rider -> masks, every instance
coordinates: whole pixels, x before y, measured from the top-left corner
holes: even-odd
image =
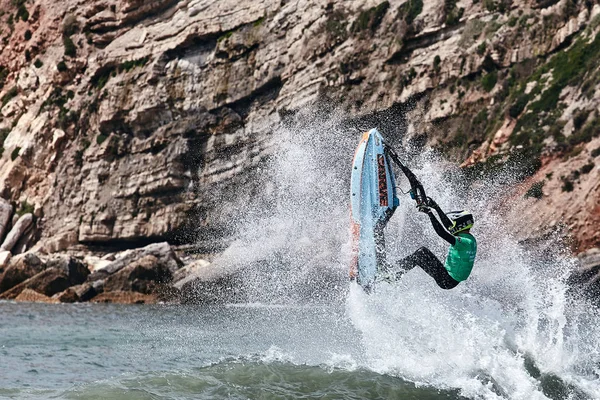
[[[466,280],[470,274],[473,266],[477,250],[477,242],[470,230],[474,223],[473,215],[465,211],[455,211],[445,214],[434,200],[428,197],[426,204],[417,206],[418,210],[428,215],[437,234],[451,245],[444,265],[427,247],[422,247],[409,256],[398,261],[395,270],[395,280],[399,279],[403,274],[416,266],[420,267],[435,280],[439,287],[443,289],[451,289],[455,287],[462,281]],[[442,223],[437,220],[431,208],[437,212]]]

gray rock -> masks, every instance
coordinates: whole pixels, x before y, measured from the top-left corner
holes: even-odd
[[[9,263],[12,257],[12,253],[9,251],[0,251],[0,275],[5,270]]]
[[[186,278],[192,275],[200,276],[201,275],[206,275],[206,270],[211,267],[208,261],[199,259],[201,260],[196,260],[176,271],[173,275],[173,281],[177,286],[177,282],[181,281]]]
[[[3,240],[5,235],[7,232],[12,215],[13,211],[13,207],[4,199],[0,197],[0,240]]]
[[[32,223],[23,233],[13,248],[12,253],[16,255],[24,253],[30,248],[34,239],[35,233],[35,229]]]
[[[30,212],[20,217],[9,233],[0,247],[0,250],[6,250],[11,251],[16,244],[24,233],[32,226],[33,222],[33,216]]]
[[[100,279],[92,282],[91,285],[96,294],[99,294],[104,292],[104,285],[105,281],[104,279]]]
[[[88,283],[84,283],[79,285],[77,285],[70,288],[75,291],[80,301],[84,302],[88,301],[97,295],[98,293],[92,284]],[[93,283],[101,282],[102,281],[97,281]]]
[[[133,262],[141,259],[147,256],[153,256],[172,273],[181,267],[183,263],[171,248],[169,244],[165,242],[148,245],[140,249],[133,250],[123,255],[104,267],[93,272],[88,278],[89,281],[94,281],[99,279],[103,279],[110,275],[114,274]]]
[[[68,255],[52,255],[46,262],[47,268],[57,268],[64,272],[68,277],[70,285],[77,285],[85,282],[90,273],[89,269],[83,262],[76,258]]]
[[[147,255],[142,258],[133,262],[122,269],[106,278],[104,286],[104,291],[136,291],[148,294],[158,291],[160,284],[172,281],[172,275],[167,265],[162,262],[162,260],[152,255]]]

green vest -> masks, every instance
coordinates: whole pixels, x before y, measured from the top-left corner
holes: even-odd
[[[449,248],[449,252],[445,262],[445,267],[451,277],[457,281],[463,281],[467,279],[472,270],[477,250],[477,243],[475,239],[471,234],[465,233],[458,233],[455,237],[457,242]]]

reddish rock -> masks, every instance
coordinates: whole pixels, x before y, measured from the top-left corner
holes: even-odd
[[[0,277],[0,293],[1,293],[21,283],[46,269],[45,266],[41,260],[34,253],[27,253],[25,254],[14,257],[9,265]]]
[[[37,292],[31,289],[24,289],[15,299],[16,301],[21,302],[32,302],[53,303],[57,303],[61,302],[58,299],[52,298]]]
[[[135,292],[117,291],[112,292],[106,292],[99,295],[93,298],[90,302],[97,303],[107,303],[130,304],[153,304],[157,302],[157,297],[154,295],[143,294]]]
[[[24,290],[28,288],[34,290],[47,296],[51,296],[65,290],[70,286],[68,278],[62,270],[55,268],[48,268],[14,287],[0,294],[0,299],[14,299]]]
[[[56,294],[51,298],[57,300],[62,303],[73,303],[78,302],[81,300],[80,299],[76,292],[73,288],[69,288],[61,292]]]

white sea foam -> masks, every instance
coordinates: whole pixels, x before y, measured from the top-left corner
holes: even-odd
[[[573,267],[573,261],[557,239],[549,238],[544,253],[523,246],[511,234],[498,209],[503,197],[503,186],[493,179],[477,183],[467,192],[461,192],[455,184],[461,181],[459,169],[427,151],[411,161],[411,166],[429,193],[445,210],[466,208],[472,211],[477,221],[473,230],[479,245],[476,263],[471,277],[453,290],[443,291],[420,269],[412,270],[395,285],[382,284],[370,296],[354,285],[347,291],[347,267],[349,259],[348,210],[349,168],[360,131],[340,127],[339,118],[321,119],[313,116],[302,120],[299,126],[274,132],[276,146],[273,158],[263,176],[262,189],[246,208],[246,217],[240,225],[239,239],[217,262],[255,265],[248,269],[244,283],[251,302],[284,304],[306,301],[346,301],[347,314],[360,334],[365,358],[323,360],[325,364],[364,368],[441,388],[459,388],[464,395],[476,398],[545,399],[544,377],[557,378],[566,391],[576,398],[599,398],[600,320],[596,311],[568,294],[565,279]],[[391,261],[404,256],[425,245],[443,259],[448,247],[433,231],[426,216],[417,212],[412,201],[405,196],[386,230],[388,256]],[[406,189],[407,181],[399,179],[399,185]]]

